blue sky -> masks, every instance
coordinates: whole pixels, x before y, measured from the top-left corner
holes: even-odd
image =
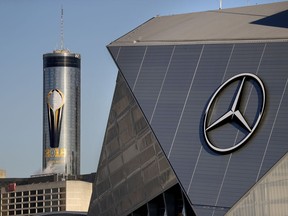
[[[112,98],[114,92],[117,69],[106,48],[107,45],[152,17],[159,15],[169,15],[201,11],[214,10],[219,8],[219,1],[215,0],[102,0],[10,0],[0,0],[0,146],[0,169],[5,169],[8,177],[28,177],[41,171],[42,164],[42,108],[43,99],[42,84],[43,78],[42,55],[60,47],[60,19],[61,5],[64,9],[64,46],[73,52],[81,54],[81,174],[95,172],[97,167]],[[223,9],[227,8],[276,2],[271,0],[223,0]]]

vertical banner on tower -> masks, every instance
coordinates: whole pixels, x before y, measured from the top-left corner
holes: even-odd
[[[61,127],[63,115],[63,110],[65,101],[64,98],[64,94],[58,89],[53,89],[48,93],[47,98],[47,107],[48,119],[49,129],[50,147],[46,146],[45,152],[45,156],[48,160],[48,161],[54,163],[52,164],[56,164],[60,162],[64,159],[65,153],[65,148],[61,147],[60,143],[61,131]]]

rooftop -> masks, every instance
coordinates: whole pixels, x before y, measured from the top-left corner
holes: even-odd
[[[176,15],[154,17],[120,38],[111,43],[109,46],[145,45],[162,44],[213,43],[222,42],[232,42],[250,41],[273,40],[288,41],[288,1],[275,3],[227,9]]]

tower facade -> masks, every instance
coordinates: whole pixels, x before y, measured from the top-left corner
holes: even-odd
[[[52,53],[43,54],[43,173],[62,173],[68,175],[76,175],[80,174],[80,81],[81,58],[79,54],[71,53],[67,50],[57,50]]]

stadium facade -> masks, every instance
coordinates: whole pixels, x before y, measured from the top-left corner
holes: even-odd
[[[288,91],[288,1],[270,4],[196,13],[155,17],[108,45],[108,49],[119,70],[116,86],[95,181],[88,215],[208,215],[285,215],[288,211],[288,157],[287,153]]]
[[[68,175],[80,175],[80,80],[81,76],[80,71],[81,60],[79,54],[71,53],[67,50],[63,49],[61,50],[57,50],[52,53],[43,54],[43,173],[60,173]]]

